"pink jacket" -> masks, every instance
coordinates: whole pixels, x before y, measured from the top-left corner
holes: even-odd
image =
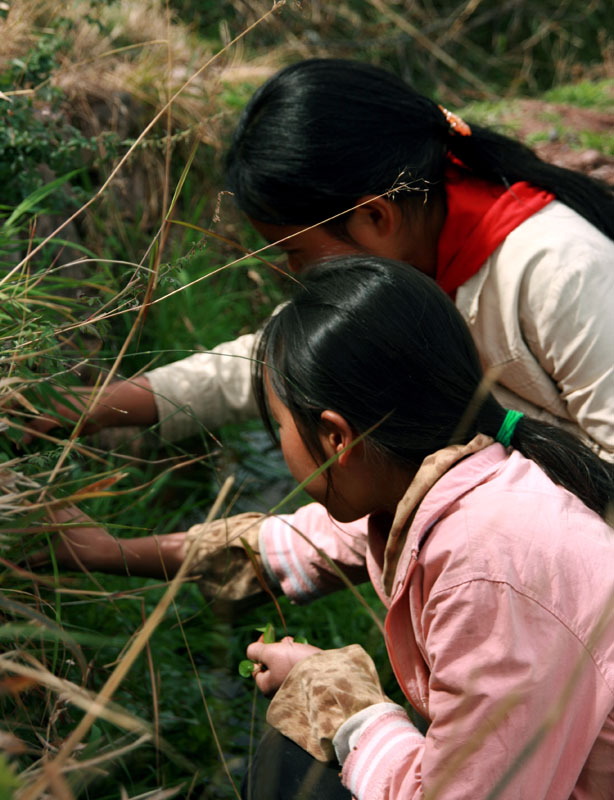
[[[458,463],[437,482],[420,504],[399,560],[390,599],[381,587],[381,566],[386,533],[370,526],[367,559],[371,578],[389,609],[386,621],[387,645],[394,672],[408,700],[431,723],[426,736],[420,734],[400,707],[383,703],[347,720],[334,739],[343,763],[343,781],[358,800],[404,800],[425,796],[442,798],[519,798],[523,800],[614,797],[614,531],[570,493],[554,485],[533,462],[496,444]],[[295,552],[308,558],[308,544],[295,534]]]

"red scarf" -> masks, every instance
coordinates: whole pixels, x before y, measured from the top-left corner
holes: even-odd
[[[517,226],[555,199],[553,194],[525,182],[513,183],[509,189],[473,176],[451,165],[446,169],[445,184],[447,209],[446,218],[438,239],[436,281],[444,291],[453,297],[457,289],[478,271],[485,261]]]

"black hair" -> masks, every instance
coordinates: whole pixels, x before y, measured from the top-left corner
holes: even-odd
[[[427,455],[450,444],[470,441],[478,432],[495,437],[507,413],[485,386],[480,361],[468,328],[451,300],[430,278],[403,263],[362,255],[332,258],[307,270],[297,296],[269,320],[259,341],[254,370],[254,383],[260,411],[271,434],[275,436],[266,401],[265,368],[275,393],[291,413],[307,447],[324,459],[318,438],[323,410],[330,409],[342,415],[358,435],[366,433],[366,443],[398,463],[416,469]],[[586,505],[605,517],[614,496],[614,469],[572,435],[556,427],[523,416],[516,427],[510,444],[536,462],[553,481],[577,495]]]
[[[256,91],[240,118],[226,161],[227,184],[240,208],[254,220],[276,224],[311,225],[348,211],[364,195],[389,193],[389,197],[424,199],[424,192],[441,191],[449,153],[454,156],[474,175],[504,186],[523,180],[552,193],[608,236],[614,239],[614,189],[581,173],[545,163],[530,148],[493,130],[471,123],[472,136],[451,135],[447,120],[438,105],[389,72],[364,63],[340,59],[308,59],[281,70]]]

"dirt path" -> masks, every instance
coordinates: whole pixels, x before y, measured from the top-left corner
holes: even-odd
[[[509,115],[503,117],[503,122],[514,123],[514,135],[523,140],[536,134],[546,134],[549,139],[533,144],[533,149],[544,159],[560,166],[578,170],[614,185],[614,155],[608,155],[597,149],[579,149],[577,131],[601,134],[610,134],[614,144],[614,112],[605,111],[531,100],[525,100],[514,103]]]

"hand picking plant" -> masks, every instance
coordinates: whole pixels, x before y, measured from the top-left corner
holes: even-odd
[[[273,644],[276,640],[275,628],[272,623],[267,622],[265,626],[255,628],[257,631],[262,633],[262,641],[266,644]],[[239,664],[238,670],[241,677],[247,678],[253,676],[255,668],[262,665],[249,659],[244,659]],[[307,644],[309,643],[306,637],[302,636],[292,637],[296,643]]]
[[[262,633],[262,643],[269,644],[276,642],[276,636],[275,629],[272,623],[267,622],[265,626],[256,628],[256,630]],[[250,659],[244,659],[239,664],[238,670],[241,677],[247,678],[253,676],[254,670],[258,664]]]

